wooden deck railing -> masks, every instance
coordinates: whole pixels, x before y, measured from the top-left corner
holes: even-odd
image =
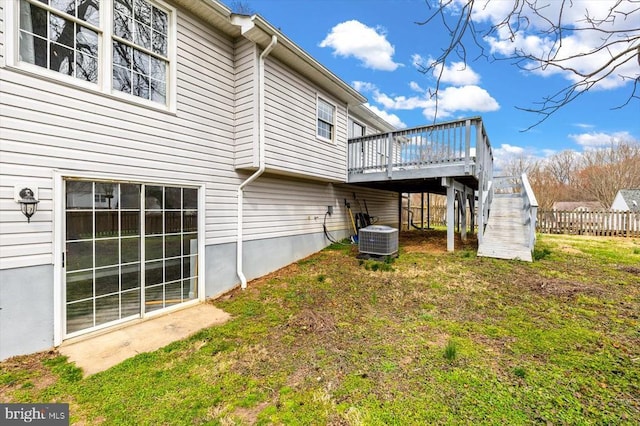
[[[371,174],[371,180],[386,180],[393,179],[395,173],[402,172],[404,179],[408,178],[406,171],[426,169],[438,169],[435,175],[443,177],[472,176],[478,180],[478,213],[483,212],[478,217],[479,240],[481,240],[488,215],[492,195],[491,184],[493,177],[493,158],[492,149],[481,118],[475,117],[454,121],[355,138],[348,140],[348,173],[352,182],[358,176],[358,181],[362,182],[362,177]],[[448,171],[446,166],[454,166]]]
[[[478,117],[461,120],[366,136],[350,139],[348,143],[348,172],[352,174],[384,171],[392,175],[394,169],[406,169],[427,167],[433,165],[458,163],[464,164],[465,171],[470,173],[481,151],[491,151],[481,119]]]
[[[537,216],[537,229],[538,233],[560,234],[590,235],[597,236],[640,237],[640,212],[620,211],[611,210],[589,211],[569,211],[547,210],[539,210]]]

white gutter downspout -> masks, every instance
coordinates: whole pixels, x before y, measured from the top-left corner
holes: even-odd
[[[259,102],[258,106],[259,110],[258,121],[259,119],[258,132],[259,158],[259,166],[258,170],[241,183],[237,191],[237,251],[236,255],[237,259],[237,274],[241,281],[241,288],[246,290],[247,284],[247,279],[243,272],[243,191],[246,186],[255,180],[264,173],[266,167],[265,156],[265,144],[264,123],[265,119],[264,108],[264,59],[277,44],[277,37],[272,35],[271,42],[259,56],[258,67],[258,90]]]

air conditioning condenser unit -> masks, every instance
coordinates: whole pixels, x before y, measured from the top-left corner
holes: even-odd
[[[358,235],[359,252],[363,254],[367,254],[385,256],[396,254],[398,251],[398,230],[389,226],[377,225],[372,225],[360,229]]]

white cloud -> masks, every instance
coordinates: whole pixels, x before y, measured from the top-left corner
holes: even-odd
[[[516,165],[531,165],[538,162],[543,162],[551,156],[557,153],[557,151],[549,149],[537,150],[531,147],[524,147],[503,143],[498,147],[494,147],[493,151],[494,157],[494,175],[498,175],[513,172],[512,168]]]
[[[446,83],[457,86],[472,85],[477,85],[480,81],[480,75],[476,73],[470,65],[466,64],[462,61],[454,62],[449,65],[444,67],[441,65],[434,66],[435,59],[431,57],[423,57],[418,54],[412,54],[412,65],[420,71],[423,71],[432,66],[433,66],[432,73],[435,79],[439,78],[441,83]]]
[[[568,137],[572,139],[584,149],[592,149],[613,144],[617,144],[624,141],[634,141],[634,137],[627,131],[622,131],[611,133],[599,132],[594,132],[578,134],[570,134]]]
[[[320,43],[319,47],[332,47],[334,55],[345,57],[353,56],[361,61],[364,67],[378,70],[393,71],[402,65],[393,61],[393,57],[395,50],[394,46],[390,44],[383,29],[379,27],[375,28],[369,27],[356,20],[352,20],[340,23],[333,27],[324,40]]]
[[[449,87],[442,89],[438,92],[437,117],[444,118],[452,116],[460,112],[488,112],[498,110],[500,107],[498,103],[486,90],[474,85],[459,87]],[[433,120],[436,109],[436,105],[435,100],[429,99],[430,104],[424,108],[423,115],[429,120]]]
[[[576,123],[573,125],[580,128],[587,129],[593,128],[596,126],[592,124],[582,123]]]
[[[424,68],[426,63],[424,59],[421,55],[417,54],[413,54],[412,57],[412,64],[414,67],[419,69]]]
[[[524,150],[525,151],[523,147],[516,146],[508,144],[501,144],[500,148],[496,149],[503,153],[510,154],[514,154],[518,155],[524,153]]]
[[[382,118],[390,124],[397,128],[407,128],[406,124],[396,115],[387,112],[367,103],[366,102],[365,106]]]
[[[638,76],[637,63],[633,58],[634,53],[627,54],[624,58],[632,58],[625,62],[618,60],[619,65],[615,72],[606,76],[597,69],[617,54],[631,47],[633,41],[626,41],[622,33],[628,31],[629,36],[626,40],[638,35],[638,29],[633,29],[634,25],[633,19],[624,19],[636,6],[628,2],[615,3],[610,1],[594,0],[582,0],[572,2],[549,1],[543,6],[537,4],[535,12],[529,9],[530,2],[524,2],[524,9],[522,15],[528,18],[528,26],[518,25],[518,30],[512,33],[508,27],[502,26],[493,36],[485,38],[490,47],[491,52],[497,56],[511,56],[517,51],[519,56],[531,55],[542,58],[552,56],[566,68],[571,68],[582,74],[596,73],[596,77],[589,80],[604,77],[592,89],[613,89],[624,85]],[[473,20],[477,23],[500,24],[513,9],[513,2],[499,1],[483,2],[483,7],[475,8],[473,12]],[[531,62],[522,66],[539,75],[546,76],[558,74],[575,83],[584,79],[575,73],[552,66],[540,68],[538,63]],[[556,42],[549,31],[550,23],[556,23],[559,15],[562,19],[563,32],[561,45]],[[603,43],[605,31],[617,32],[617,43],[608,49],[597,50]],[[590,28],[587,18],[595,22],[602,21],[597,29]],[[466,0],[456,0],[454,12],[459,9]],[[582,28],[578,31],[572,31],[578,27]],[[633,77],[626,80],[622,76]],[[614,11],[609,10],[614,6]]]
[[[411,81],[409,84],[409,86],[413,91],[421,93],[425,93],[425,89],[422,88],[417,82]]]
[[[486,90],[474,85],[458,87],[449,87],[442,89],[438,92],[437,117],[439,119],[450,117],[462,112],[487,112],[499,110],[500,105]],[[380,105],[386,110],[410,110],[421,109],[426,119],[432,121],[436,112],[436,101],[430,94],[429,90],[425,90],[415,82],[410,82],[409,87],[419,94],[410,97],[399,95],[394,96],[381,92],[375,84],[361,81],[353,81],[352,86],[360,92],[371,93],[373,101]]]
[[[468,65],[463,62],[454,62],[449,66],[445,66],[443,70],[442,65],[436,66],[433,70],[433,75],[437,78],[440,76],[441,83],[448,83],[456,86],[477,85],[480,81],[480,76]]]
[[[352,83],[352,87],[356,90],[362,93],[366,93],[375,91],[378,88],[373,83],[361,81],[353,81]]]

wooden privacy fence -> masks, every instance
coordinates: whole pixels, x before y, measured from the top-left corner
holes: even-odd
[[[419,207],[410,207],[408,210],[406,206],[402,208],[402,230],[413,230],[422,228],[426,229],[429,227],[439,227],[446,226],[446,216],[447,210],[446,205],[438,205],[429,207],[425,205],[423,210]],[[458,209],[456,208],[456,228],[459,232],[461,221],[459,220]],[[474,229],[471,229],[471,224],[468,219],[467,226],[467,231],[474,233],[477,223],[475,224]],[[471,217],[471,212],[467,205],[467,217]],[[421,224],[421,218],[423,221]]]
[[[640,237],[640,212],[606,210],[596,211],[569,211],[547,210],[539,210],[537,216],[537,232],[541,233],[558,234],[568,234],[602,236]]]

